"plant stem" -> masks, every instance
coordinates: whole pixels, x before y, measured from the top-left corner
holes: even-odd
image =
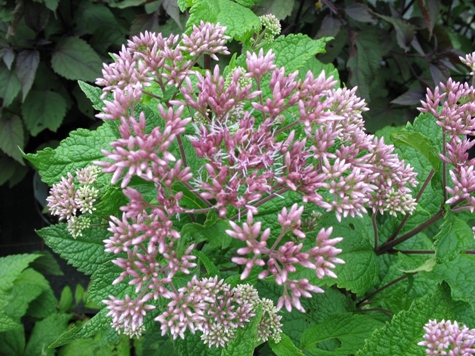
[[[403,219],[399,225],[393,233],[386,241],[386,243],[391,241],[395,239],[404,226],[408,219],[410,215],[406,214]],[[419,191],[418,195],[416,197],[416,202],[418,202],[424,191],[428,185],[428,184],[432,178],[435,172],[436,171],[432,170],[431,171],[428,176],[424,182],[424,183]]]
[[[356,304],[357,307],[361,305],[364,302],[370,299],[385,289],[406,278],[407,278],[407,275],[404,275],[400,277],[383,286],[361,300]]]

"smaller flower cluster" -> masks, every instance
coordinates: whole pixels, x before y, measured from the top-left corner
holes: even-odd
[[[68,230],[74,238],[82,235],[82,231],[90,226],[90,219],[83,215],[78,214],[91,214],[95,209],[94,204],[99,194],[98,188],[93,187],[101,168],[95,166],[89,166],[75,171],[78,185],[75,185],[74,176],[68,172],[67,178],[63,176],[59,183],[53,185],[50,191],[50,194],[47,199],[49,209],[52,215],[59,216],[59,220],[66,220],[68,224]]]
[[[271,338],[278,343],[280,339],[281,329],[280,316],[277,315],[277,310],[271,301],[267,299],[260,300],[256,289],[249,285],[239,285],[234,288],[217,277],[199,280],[195,277],[184,287],[180,288],[172,297],[167,310],[155,319],[162,324],[161,329],[164,336],[169,330],[174,340],[178,337],[185,338],[185,333],[187,329],[194,333],[200,330],[202,341],[210,346],[225,347],[228,342],[233,339],[238,328],[244,327],[255,315],[255,309],[262,305],[263,313],[258,329],[256,342],[264,342]]]
[[[268,247],[268,242],[272,230],[268,228],[261,233],[262,222],[254,222],[252,212],[248,211],[247,220],[242,227],[230,220],[231,230],[226,230],[227,234],[234,238],[244,241],[247,246],[236,250],[241,257],[231,258],[234,263],[245,266],[241,279],[247,278],[254,266],[262,267],[265,269],[259,274],[258,279],[266,278],[269,274],[273,275],[277,284],[284,287],[284,294],[279,298],[277,309],[281,309],[283,305],[290,312],[293,307],[303,312],[305,311],[300,303],[300,297],[312,298],[310,292],[323,293],[322,289],[309,283],[306,278],[294,280],[290,278],[289,274],[296,272],[298,265],[314,270],[318,278],[328,277],[337,278],[336,274],[332,271],[336,264],[345,264],[343,260],[336,257],[342,250],[333,246],[344,239],[340,237],[331,239],[332,228],[320,230],[316,237],[314,247],[306,251],[302,251],[304,244],[291,241],[280,244],[289,234],[301,239],[305,239],[306,235],[301,229],[301,216],[304,209],[295,203],[289,211],[284,207],[277,218],[282,230],[276,240]]]
[[[419,346],[426,346],[426,354],[431,355],[460,355],[467,356],[475,354],[475,329],[470,329],[464,325],[461,328],[456,321],[454,322],[442,320],[441,322],[437,322],[437,320],[430,320],[424,327],[426,332],[424,335],[424,341],[418,343]]]

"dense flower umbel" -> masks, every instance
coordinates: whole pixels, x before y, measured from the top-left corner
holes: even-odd
[[[254,267],[260,270],[259,278],[272,277],[283,290],[276,309],[269,300],[258,300],[268,321],[259,330],[258,340],[278,339],[280,322],[275,310],[282,308],[303,310],[300,299],[323,291],[305,279],[296,277],[297,269],[313,269],[318,279],[324,276],[337,277],[332,268],[344,261],[336,257],[342,251],[334,246],[343,238],[331,238],[332,227],[305,234],[301,220],[305,204],[321,211],[334,212],[338,218],[365,214],[368,207],[375,212],[410,213],[416,208],[408,186],[417,184],[412,168],[396,157],[393,147],[365,132],[362,119],[365,103],[352,90],[335,88],[336,81],[322,73],[317,76],[309,72],[300,77],[298,72],[288,73],[274,63],[273,51],[244,54],[224,77],[219,66],[207,71],[194,69],[199,55],[205,54],[214,59],[227,53],[225,27],[202,22],[193,28],[190,34],[165,38],[159,34],[146,33],[132,39],[117,56],[115,63],[104,66],[103,77],[96,82],[104,87],[105,107],[99,117],[106,120],[118,120],[121,138],[111,144],[111,151],[102,151],[107,159],[97,162],[111,177],[112,184],[119,183],[129,203],[121,207],[122,216],[111,216],[109,224],[110,237],[105,240],[106,251],[122,255],[112,261],[123,270],[114,283],[127,282],[135,287],[136,297],[129,296],[121,302],[114,295],[106,302],[115,328],[131,335],[140,335],[144,315],[159,298],[170,299],[169,308],[155,320],[162,322],[162,330],[183,338],[186,330],[202,332],[202,340],[210,345],[223,346],[234,336],[234,331],[252,318],[257,302],[242,298],[243,287],[231,288],[217,278],[198,280],[195,276],[186,287],[178,288],[174,279],[176,275],[195,273],[194,241],[184,241],[176,222],[185,213],[194,219],[197,215],[214,211],[229,223],[228,235],[243,242],[232,258],[237,272],[243,266],[242,278],[246,278]],[[287,196],[290,192],[301,196],[300,202],[281,210],[275,217],[279,226],[272,229],[259,218],[259,209],[269,201]],[[137,108],[140,100],[160,100],[153,117]],[[265,28],[272,36],[279,31],[272,16],[261,19]],[[193,195],[205,208],[191,210],[183,194]],[[138,188],[137,183],[156,188],[153,193]],[[160,125],[148,125],[159,116]]]
[[[445,203],[449,204],[465,202],[459,209],[465,209],[475,212],[475,198],[472,194],[475,190],[475,175],[474,171],[475,159],[468,159],[468,151],[475,144],[475,140],[469,140],[466,136],[475,136],[475,88],[465,83],[455,82],[450,78],[446,84],[442,83],[432,91],[427,90],[426,101],[422,105],[421,111],[432,114],[437,120],[437,124],[442,127],[444,147],[441,157],[444,163],[453,166],[449,173],[454,187],[448,185],[446,189],[450,196]],[[475,53],[467,56],[461,60],[473,70]]]
[[[66,220],[68,224],[68,230],[74,238],[82,235],[83,230],[90,226],[90,219],[82,214],[91,214],[95,209],[94,204],[99,194],[99,190],[93,185],[95,182],[100,171],[99,167],[95,166],[89,166],[75,171],[78,185],[75,185],[73,175],[69,172],[67,178],[63,177],[59,183],[53,185],[50,191],[50,195],[47,197],[48,207],[52,215],[58,216],[60,220]]]
[[[424,336],[424,341],[418,343],[418,345],[426,347],[426,354],[431,355],[448,355],[453,356],[457,355],[468,356],[475,354],[475,329],[470,329],[464,325],[461,328],[456,321],[454,322],[442,320],[441,322],[437,322],[437,320],[430,320],[424,327],[426,333]]]

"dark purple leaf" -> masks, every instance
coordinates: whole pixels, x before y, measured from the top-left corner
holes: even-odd
[[[332,37],[337,37],[335,36],[339,33],[341,26],[341,22],[336,18],[331,15],[333,14],[329,14],[324,17],[321,26],[315,37],[315,38]]]
[[[180,11],[178,7],[177,2],[176,0],[163,0],[162,4],[164,9],[169,16],[175,21],[180,28],[181,29],[183,29],[182,25],[180,21]]]
[[[373,18],[367,6],[361,3],[355,3],[345,8],[345,12],[348,16],[357,21],[362,22],[369,22],[373,21]]]
[[[47,9],[44,5],[33,1],[25,2],[24,12],[24,16],[26,25],[34,31],[38,32],[44,29],[48,23],[51,11]]]
[[[146,31],[155,32],[159,32],[159,24],[158,15],[155,13],[150,15],[144,14],[136,16],[131,25],[130,32],[131,35],[137,35],[142,32]]]
[[[21,120],[18,116],[14,115],[8,116],[0,116],[0,149],[9,156],[18,162],[24,164],[23,158],[21,153],[20,148],[23,148],[24,142],[24,137],[23,126]]]
[[[395,99],[391,101],[392,104],[396,104],[405,106],[414,105],[420,104],[420,101],[424,99],[424,93],[423,89],[419,87],[419,88],[410,89]]]
[[[38,50],[22,50],[18,55],[15,66],[16,72],[20,81],[22,89],[22,101],[24,101],[27,95],[30,90],[34,80],[40,57]]]
[[[441,83],[446,83],[448,78],[448,73],[443,73],[447,71],[442,69],[440,66],[434,64],[430,64],[430,72],[435,86],[439,85]],[[446,69],[446,67],[443,68]]]
[[[13,49],[11,48],[4,48],[0,49],[0,56],[2,57],[5,64],[10,71],[11,69],[11,67],[15,57],[15,53]]]

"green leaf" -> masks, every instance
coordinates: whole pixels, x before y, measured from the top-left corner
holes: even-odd
[[[350,87],[358,86],[358,95],[369,101],[369,86],[373,79],[377,74],[382,56],[383,52],[381,48],[380,41],[378,37],[378,32],[373,28],[361,31],[356,34],[355,49],[356,50],[350,51],[350,56],[347,62],[347,66],[350,70],[349,83]]]
[[[177,0],[177,3],[181,12],[185,12],[186,10],[192,6],[194,1],[192,0]]]
[[[59,312],[64,313],[70,310],[72,305],[73,299],[73,297],[71,289],[69,286],[65,286],[62,291],[61,294],[59,302]]]
[[[91,284],[88,290],[88,302],[91,301],[99,305],[111,295],[112,295],[118,298],[124,298],[126,294],[130,296],[134,294],[135,287],[126,283],[122,283],[112,284],[113,282],[123,270],[109,262],[102,265],[96,270],[92,276]],[[115,257],[112,254],[111,257]]]
[[[306,75],[308,71],[311,71],[316,78],[322,71],[325,71],[325,75],[327,78],[331,76],[337,81],[336,87],[338,88],[340,87],[339,74],[337,70],[332,63],[325,64],[316,59],[317,58],[313,56],[308,59],[304,66],[299,69],[299,78],[304,80]]]
[[[281,340],[279,343],[275,343],[273,340],[269,340],[269,344],[273,352],[278,356],[304,356],[304,354],[299,350],[288,336],[284,334],[281,335]]]
[[[44,3],[47,8],[52,11],[55,12],[58,6],[59,2],[59,0],[44,0]]]
[[[59,355],[64,356],[92,355],[97,356],[127,356],[131,355],[130,347],[131,341],[129,337],[125,335],[122,335],[117,343],[106,343],[102,340],[105,339],[104,334],[98,334],[94,339],[90,338],[84,339],[76,339],[61,348]],[[170,356],[172,355],[168,354],[166,355]]]
[[[367,339],[363,348],[356,353],[356,356],[372,356],[403,355],[417,355],[421,356],[425,355],[424,348],[416,344],[423,340],[424,331],[423,326],[427,323],[429,319],[452,319],[453,315],[451,309],[452,302],[450,297],[450,293],[446,285],[442,285],[437,288],[437,290],[418,299],[413,302],[409,310],[402,311],[393,317],[391,322],[382,328],[374,332],[369,339]]]
[[[17,355],[23,355],[25,347],[25,336],[24,329],[23,325],[19,325],[21,326],[16,329],[5,332],[0,332],[0,344],[1,346],[0,355],[4,356]]]
[[[262,0],[235,0],[235,2],[243,6],[248,7],[252,7],[257,3],[258,3]]]
[[[272,14],[281,20],[291,15],[294,6],[295,0],[262,0],[256,5],[255,9],[255,13],[260,16],[267,14]]]
[[[55,350],[47,348],[59,335],[67,329],[69,320],[72,318],[72,314],[55,313],[36,323],[34,327],[30,338],[26,347],[24,355],[26,356],[49,355],[55,355]]]
[[[5,309],[8,315],[16,320],[20,320],[27,312],[30,302],[37,298],[46,290],[51,289],[49,283],[42,274],[30,268],[28,268],[22,272],[15,281],[11,293],[12,297],[10,303]]]
[[[321,38],[317,40],[312,39],[306,35],[300,34],[290,34],[290,35],[278,37],[274,42],[267,43],[262,46],[265,54],[271,49],[275,55],[275,64],[279,67],[285,67],[286,73],[290,73],[298,70],[306,64],[308,60],[318,53],[324,53],[326,44],[332,38]]]
[[[73,172],[77,169],[86,167],[96,160],[100,160],[105,158],[100,149],[110,149],[109,143],[116,139],[116,135],[115,131],[110,123],[106,122],[96,130],[92,131],[84,129],[80,129],[71,132],[69,137],[62,141],[57,149],[47,148],[34,154],[28,154],[24,156],[38,169],[43,181],[50,185],[59,182],[63,176],[66,176],[68,172]]]
[[[21,90],[21,84],[16,72],[9,70],[2,65],[0,68],[0,96],[3,100],[3,107],[8,107],[13,101]]]
[[[190,10],[190,16],[186,25],[189,30],[194,25],[198,26],[201,21],[207,22],[218,23],[223,26],[227,27],[226,34],[234,38],[238,38],[243,36],[248,32],[261,27],[259,18],[249,9],[229,0],[195,0]]]
[[[37,259],[30,264],[30,268],[31,267],[40,272],[50,274],[56,276],[62,276],[64,275],[58,263],[53,255],[49,250],[44,250],[46,251],[42,251],[42,256]]]
[[[380,15],[376,13],[372,13],[390,23],[394,28],[396,32],[397,43],[402,49],[406,51],[410,50],[410,45],[415,35],[415,29],[413,25],[399,18],[387,16]]]
[[[425,157],[433,167],[434,171],[438,172],[440,170],[441,162],[438,151],[434,146],[429,138],[418,132],[409,133],[405,129],[396,133],[391,134],[391,139],[395,145],[404,145],[412,147],[415,149]]]
[[[98,87],[93,86],[83,81],[79,80],[78,82],[79,86],[84,93],[87,97],[92,103],[94,108],[95,109],[99,111],[105,106],[101,98],[100,97],[102,94],[102,90]]]
[[[210,211],[207,219],[203,225],[196,223],[191,223],[185,224],[180,232],[183,240],[189,241],[191,239],[196,243],[204,241],[209,242],[209,248],[213,249],[218,248],[225,249],[231,244],[232,238],[224,232],[225,230],[230,228],[228,220],[219,219],[214,211]]]
[[[373,237],[373,233],[371,219],[366,215],[362,218],[346,218],[339,223],[333,215],[326,215],[319,226],[324,227],[333,227],[333,232],[331,238],[340,237],[345,238],[336,247],[343,250],[337,257],[344,260],[345,264],[341,265],[337,265],[334,271],[338,278],[334,279],[326,277],[322,280],[323,283],[332,285],[336,283],[339,288],[344,288],[351,291],[357,295],[361,296],[373,287],[379,280],[379,266],[378,259],[372,245]]]
[[[457,301],[464,301],[469,303],[475,311],[475,274],[473,273],[475,266],[475,257],[471,255],[465,255],[463,254],[450,261],[445,260],[441,263],[438,263],[430,273],[423,272],[425,276],[439,282],[444,281],[448,283],[451,289],[452,298]]]
[[[81,284],[77,284],[75,290],[74,297],[76,305],[77,304],[81,303],[82,301],[86,301],[84,300],[85,292],[84,288]]]
[[[300,343],[302,350],[306,351],[312,355],[322,355],[345,356],[353,354],[364,345],[364,340],[372,335],[374,330],[382,326],[383,323],[366,315],[349,313],[337,314],[330,317],[322,323],[311,326],[304,333]],[[318,347],[318,343],[333,339],[337,339],[340,346],[332,350],[326,350]]]
[[[104,308],[92,318],[87,321],[80,326],[77,326],[67,331],[62,334],[49,345],[50,348],[58,347],[66,344],[76,339],[92,337],[102,331],[110,329],[111,318],[106,316],[108,309]]]
[[[17,55],[16,66],[16,70],[22,89],[22,101],[24,101],[30,90],[32,85],[35,78],[36,72],[40,59],[40,55],[38,50],[23,50]]]
[[[63,97],[59,94],[50,90],[46,90],[42,91],[32,90],[27,97],[22,107],[22,115],[27,128],[34,137],[43,130],[48,129],[54,132],[58,129],[62,122],[67,110],[67,104]]]
[[[119,25],[114,15],[110,9],[103,4],[99,3],[92,3],[92,2],[83,0],[79,4],[76,9],[74,15],[77,25],[86,33],[90,34],[94,34],[98,30],[104,31],[105,29],[112,28],[118,28]]]
[[[21,255],[12,255],[5,257],[0,258],[0,291],[5,291],[9,289],[13,286],[14,281],[30,263],[42,255],[36,254],[23,254]]]
[[[221,356],[232,356],[236,355],[243,356],[251,356],[254,354],[254,350],[257,345],[256,341],[257,329],[262,318],[262,307],[259,307],[255,312],[256,315],[252,318],[250,322],[246,324],[244,328],[239,328],[236,332],[235,338],[231,340],[228,344],[225,349],[222,349]]]
[[[0,115],[0,149],[18,162],[24,165],[24,163],[21,150],[19,148],[23,148],[24,142],[24,137],[23,126],[20,118],[16,115],[5,115]]]
[[[185,339],[178,338],[175,340],[173,340],[174,349],[175,349],[178,355],[183,356],[193,355],[194,356],[221,356],[221,349],[214,347],[210,347],[204,344],[200,337],[199,333],[192,334],[188,332],[185,335]]]
[[[463,252],[470,249],[475,249],[474,235],[472,229],[468,226],[466,221],[457,217],[448,210],[444,218],[444,221],[440,228],[440,232],[436,235],[433,247],[436,252],[436,258],[439,263],[442,260],[447,262],[453,260]]]
[[[195,250],[191,253],[199,259],[206,269],[208,277],[212,277],[216,276],[220,277],[220,272],[218,268],[211,260],[207,255],[202,252],[198,250]]]
[[[102,61],[98,55],[87,42],[77,37],[66,37],[58,42],[52,55],[52,60],[51,62],[53,70],[58,74],[70,80],[82,80],[92,82],[101,75]]]
[[[109,233],[105,227],[98,226],[94,226],[89,229],[81,236],[75,239],[71,235],[68,231],[65,223],[49,226],[37,231],[38,235],[45,239],[46,244],[52,248],[57,253],[80,271],[88,275],[92,274],[101,266],[105,263],[110,261],[114,256],[104,252],[104,245],[103,240],[109,237]]]

